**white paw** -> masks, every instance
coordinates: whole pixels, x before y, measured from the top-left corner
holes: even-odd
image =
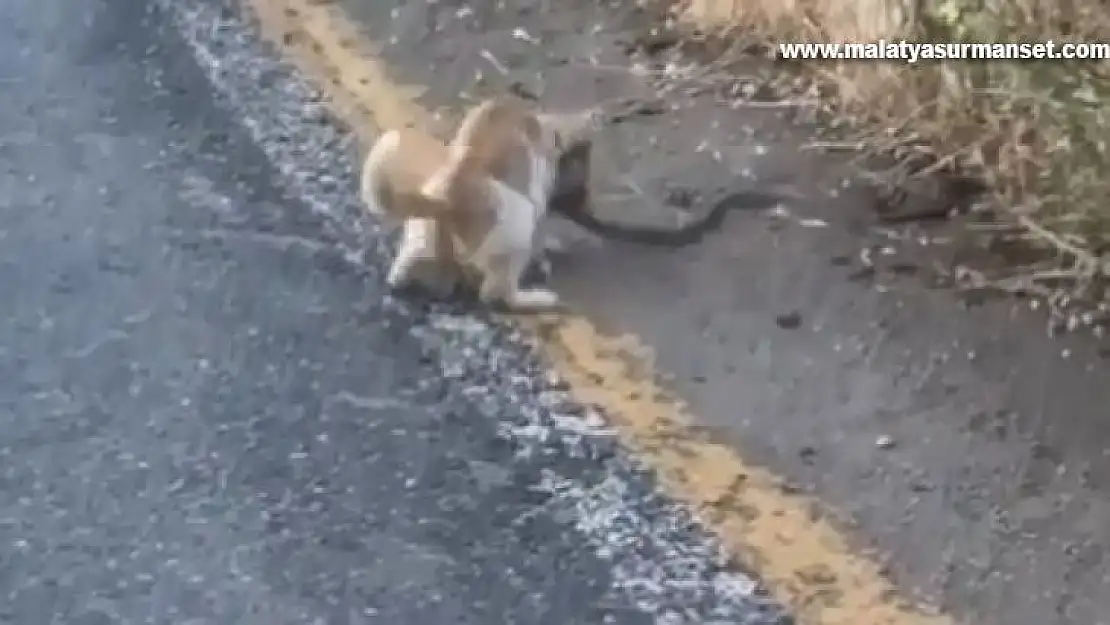
[[[550,309],[559,307],[561,303],[559,296],[553,291],[546,289],[528,289],[526,290],[520,290],[516,292],[509,303],[512,308],[523,310],[531,310]]]
[[[393,290],[397,290],[402,289],[408,285],[410,281],[407,276],[399,272],[390,272],[387,276],[386,283],[389,288]]]
[[[399,259],[392,264],[386,277],[386,282],[389,287],[393,289],[399,289],[405,287],[411,282],[412,278],[414,263],[409,259]]]

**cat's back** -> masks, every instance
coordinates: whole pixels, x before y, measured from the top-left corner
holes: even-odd
[[[465,168],[474,175],[485,175],[509,184],[514,188],[526,182],[518,179],[527,169],[530,145],[538,140],[540,129],[533,107],[522,99],[509,95],[501,95],[483,101],[464,117],[451,144],[452,149],[466,149]]]

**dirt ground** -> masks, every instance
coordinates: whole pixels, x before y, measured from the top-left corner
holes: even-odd
[[[667,203],[680,195],[706,202],[737,187],[772,187],[797,195],[774,212],[738,212],[703,243],[678,250],[579,240],[572,257],[556,266],[557,286],[578,308],[609,327],[637,334],[655,349],[657,365],[716,437],[791,479],[790,487],[815,494],[863,545],[878,549],[898,585],[972,623],[997,624],[1110,623],[1110,562],[1103,558],[1110,540],[1110,429],[1104,346],[1090,334],[1048,337],[1045,317],[1018,299],[967,298],[937,283],[956,253],[942,242],[958,233],[952,226],[877,226],[874,191],[843,181],[850,170],[842,160],[802,149],[812,139],[785,105],[724,107],[713,94],[680,92],[665,100],[673,108],[608,129],[595,154],[598,202],[607,215],[665,223],[683,212]],[[624,48],[642,30],[646,16],[576,0],[555,4],[519,3],[475,11],[457,2],[344,1],[377,40],[393,40],[382,54],[412,82],[429,85],[425,104],[455,110],[475,95],[519,81],[556,108],[651,93]]]

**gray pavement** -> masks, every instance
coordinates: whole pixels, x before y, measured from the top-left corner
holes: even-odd
[[[655,495],[649,480],[630,469],[597,414],[569,402],[558,381],[535,364],[510,332],[463,308],[395,300],[382,295],[382,238],[360,220],[353,192],[351,142],[326,122],[307,88],[280,66],[219,5],[170,0],[156,6],[135,0],[10,0],[0,4],[0,380],[0,622],[16,625],[445,623],[787,623],[744,574],[732,569],[680,509]]]

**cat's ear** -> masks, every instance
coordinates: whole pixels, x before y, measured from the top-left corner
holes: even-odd
[[[600,107],[593,107],[580,112],[580,124],[578,130],[578,140],[587,139],[591,135],[601,130],[605,119],[604,110]]]
[[[600,130],[603,122],[603,110],[599,107],[592,107],[573,115],[566,137],[565,144],[570,145],[586,140],[593,134]]]
[[[559,143],[563,146],[571,146],[586,140],[601,128],[603,121],[603,114],[601,108],[595,107],[572,113],[550,113],[540,114],[538,118],[541,124],[551,129],[559,139]]]

